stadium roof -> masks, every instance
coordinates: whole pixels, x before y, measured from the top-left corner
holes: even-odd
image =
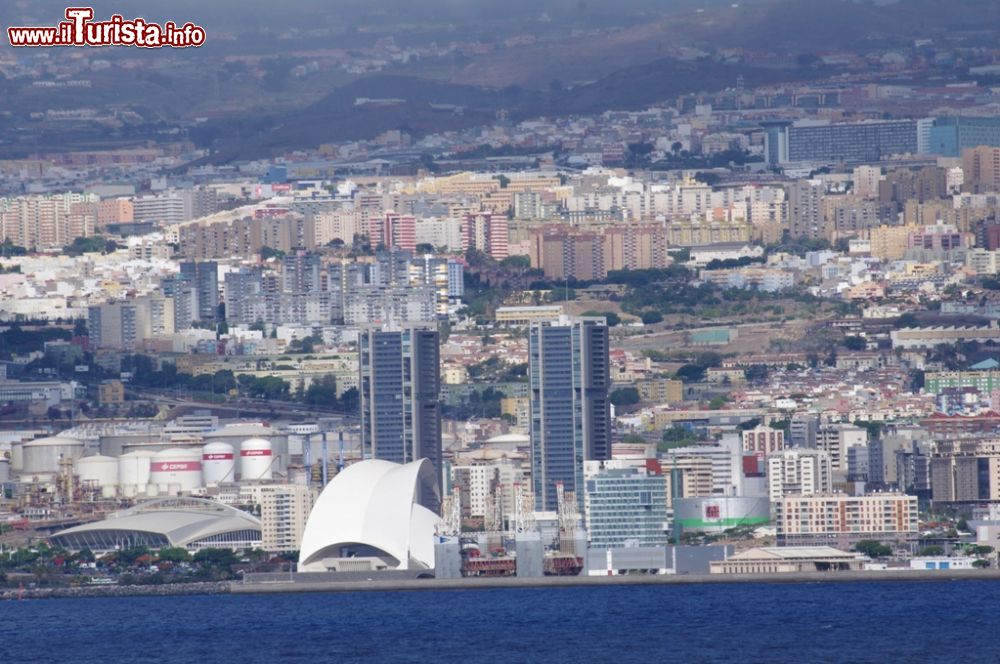
[[[308,519],[300,549],[299,571],[323,571],[323,559],[339,557],[342,547],[353,545],[370,547],[386,554],[396,561],[398,569],[434,568],[434,533],[441,520],[436,514],[416,502],[420,488],[438,493],[435,473],[430,461],[423,459],[403,465],[383,460],[365,460],[347,467],[328,484],[318,499]]]
[[[74,550],[87,549],[101,551],[140,546],[152,548],[175,547],[194,549],[211,547],[239,549],[260,546],[262,526],[257,518],[247,513],[211,500],[186,498],[166,498],[149,501],[110,516],[104,520],[90,523],[64,530],[49,537],[52,545]]]

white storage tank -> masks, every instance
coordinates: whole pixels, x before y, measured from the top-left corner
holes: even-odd
[[[11,448],[10,468],[13,473],[19,473],[23,468],[23,441],[22,441],[12,443]]]
[[[116,458],[100,455],[94,455],[76,460],[76,473],[82,487],[99,489],[103,498],[111,498],[116,495],[119,481],[119,462]]]
[[[193,491],[202,486],[201,449],[170,448],[159,452],[152,457],[150,467],[150,484],[157,485],[160,494],[171,491],[172,485],[176,493]]]
[[[145,493],[149,482],[151,461],[155,453],[148,451],[137,451],[124,454],[118,458],[119,468],[118,473],[122,495],[129,498]]]
[[[206,486],[215,486],[222,483],[235,481],[235,454],[233,445],[222,442],[214,442],[206,445],[202,448],[202,465],[203,481]]]
[[[55,436],[28,441],[22,445],[22,465],[21,476],[27,478],[35,477],[44,478],[52,478],[60,472],[60,459],[67,459],[75,460],[82,457],[85,449],[85,444],[81,441],[66,437]]]
[[[260,438],[251,438],[241,442],[240,474],[241,480],[272,480],[273,464],[272,445],[270,441]]]

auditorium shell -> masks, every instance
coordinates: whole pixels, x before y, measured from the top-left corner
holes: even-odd
[[[299,572],[352,569],[343,563],[354,559],[383,561],[387,568],[403,570],[429,569],[434,567],[434,541],[436,529],[442,520],[435,513],[416,502],[422,490],[439,494],[434,469],[430,462],[425,459],[403,465],[381,460],[365,460],[347,467],[332,480],[320,495],[309,516],[300,549]]]

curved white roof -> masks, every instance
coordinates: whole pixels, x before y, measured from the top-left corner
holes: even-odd
[[[347,467],[328,484],[319,497],[309,516],[300,548],[299,571],[320,570],[323,558],[337,557],[339,547],[349,544],[371,546],[400,561],[398,569],[434,568],[434,533],[441,520],[439,516],[416,502],[418,491],[422,486],[438,491],[434,468],[427,459],[401,465],[383,460],[365,460]]]
[[[158,546],[185,547],[203,542],[220,541],[219,546],[225,547],[226,535],[245,535],[260,540],[260,520],[245,512],[211,500],[189,497],[159,499],[145,502],[125,511],[113,514],[104,520],[85,524],[59,532],[50,537],[52,544],[70,549],[88,547],[96,550],[107,548],[101,544],[119,541]]]

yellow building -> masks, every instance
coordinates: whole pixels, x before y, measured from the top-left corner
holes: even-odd
[[[563,305],[545,305],[541,306],[518,306],[498,307],[495,316],[496,322],[514,325],[527,325],[532,322],[538,322],[558,320],[564,312]]]
[[[636,382],[636,387],[639,393],[641,400],[656,403],[674,403],[683,401],[683,381],[669,378]]]
[[[870,250],[873,257],[882,260],[901,260],[906,252],[910,234],[919,230],[922,227],[914,226],[881,226],[867,230],[867,238],[870,243]],[[861,237],[866,237],[864,232]]]
[[[124,386],[122,382],[118,380],[109,380],[101,383],[98,387],[98,399],[100,404],[116,404],[123,403],[125,399]]]

